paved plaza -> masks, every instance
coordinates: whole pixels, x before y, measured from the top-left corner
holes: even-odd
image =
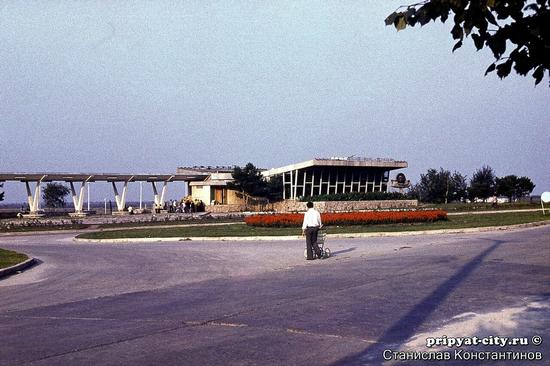
[[[328,260],[304,261],[302,241],[260,241],[256,242],[200,241],[113,244],[75,243],[71,234],[0,236],[0,247],[24,252],[38,259],[40,264],[20,274],[0,280],[0,365],[358,365],[403,364],[422,365],[425,361],[396,362],[384,359],[385,351],[414,350],[427,351],[425,338],[438,335],[461,336],[541,337],[550,342],[550,225],[537,228],[483,233],[326,240],[334,255]],[[542,348],[531,344],[511,351],[542,352]],[[516,360],[487,363],[504,365],[523,364]],[[462,363],[456,360],[429,364],[453,365]],[[494,348],[479,346],[475,351],[488,351]]]

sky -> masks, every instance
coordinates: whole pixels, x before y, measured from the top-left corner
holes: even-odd
[[[452,54],[451,24],[432,23],[398,32],[384,24],[385,17],[407,1],[181,1],[49,1],[7,1],[0,8],[0,172],[82,172],[171,173],[179,166],[206,165],[243,165],[250,162],[261,168],[273,168],[318,157],[345,156],[381,157],[407,161],[410,167],[402,171],[415,183],[427,169],[440,167],[469,176],[483,165],[491,166],[499,177],[510,174],[530,177],[536,185],[534,194],[550,190],[550,91],[547,78],[535,88],[533,78],[513,75],[501,81],[495,74],[483,75],[493,58],[489,50],[476,51],[471,40]],[[6,202],[26,200],[22,183],[5,183]],[[98,201],[109,191],[98,187]]]

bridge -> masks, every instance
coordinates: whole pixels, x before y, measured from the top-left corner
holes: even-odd
[[[39,206],[41,187],[42,182],[50,182],[57,181],[64,182],[69,184],[75,211],[74,215],[85,215],[83,208],[84,198],[89,182],[108,182],[112,184],[117,210],[114,214],[120,214],[124,212],[126,201],[126,195],[129,183],[134,182],[146,182],[151,183],[153,190],[153,198],[155,205],[159,206],[163,204],[168,183],[177,181],[186,182],[203,180],[209,175],[202,172],[198,172],[191,174],[136,174],[80,173],[55,173],[44,172],[40,173],[0,173],[0,182],[11,181],[17,181],[25,184],[27,193],[27,199],[30,211],[29,217],[38,217],[42,215]],[[162,184],[159,195],[159,188],[156,183]],[[123,185],[120,191],[118,185]]]

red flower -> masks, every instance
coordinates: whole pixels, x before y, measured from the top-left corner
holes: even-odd
[[[404,223],[423,222],[431,222],[439,220],[445,220],[448,214],[442,210],[430,210],[428,211],[392,211],[370,212],[325,213],[321,215],[322,219],[324,225],[354,225],[377,224]],[[282,214],[254,215],[245,218],[246,224],[254,226],[279,227],[301,226],[303,219],[303,214],[295,214]]]

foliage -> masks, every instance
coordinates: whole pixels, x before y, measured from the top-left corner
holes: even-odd
[[[470,200],[474,202],[475,198],[485,200],[496,193],[495,188],[495,176],[494,172],[492,168],[488,166],[483,166],[474,173],[470,182],[470,186],[468,189],[468,195]]]
[[[271,201],[281,201],[283,198],[283,184],[282,175],[277,175],[279,176],[272,176],[267,182],[266,191],[267,189],[267,197]]]
[[[283,184],[282,183],[282,177],[272,177],[269,181],[261,174],[261,170],[255,167],[252,163],[249,163],[243,168],[236,166],[231,174],[235,182],[228,183],[228,188],[242,192],[246,196],[261,197],[265,197],[271,200],[280,200],[282,197]]]
[[[43,191],[42,197],[45,203],[45,206],[52,208],[65,207],[65,202],[64,198],[70,193],[70,190],[65,186],[60,183],[53,182],[47,184]]]
[[[405,223],[422,222],[432,222],[440,220],[445,220],[447,216],[446,212],[442,210],[431,210],[429,211],[398,211],[376,212],[355,212],[333,213],[325,213],[321,214],[321,219],[324,225],[354,225],[377,224]],[[303,214],[274,214],[270,215],[254,215],[246,217],[245,221],[247,225],[269,227],[278,227],[301,226],[303,219]]]
[[[252,196],[262,196],[265,192],[266,183],[259,169],[255,167],[252,163],[249,163],[243,168],[236,166],[233,171],[232,174],[234,181],[228,184],[228,188],[233,189]]]
[[[543,78],[545,71],[550,77],[550,11],[549,0],[426,0],[407,6],[401,7],[387,17],[385,21],[386,25],[394,25],[398,31],[404,29],[408,25],[413,26],[417,24],[421,26],[438,19],[444,24],[452,13],[454,25],[451,31],[452,38],[457,41],[453,48],[453,52],[463,45],[464,38],[470,36],[477,50],[488,47],[492,52],[496,61],[487,68],[485,75],[496,70],[498,77],[503,78],[508,76],[512,68],[519,74],[524,76],[531,72],[537,85]],[[512,50],[506,54],[508,45],[512,45]]]
[[[421,174],[420,182],[412,187],[409,194],[413,197],[418,199],[423,202],[436,203],[446,203],[454,201],[462,201],[466,196],[466,191],[467,187],[466,182],[466,177],[457,172],[452,173],[448,170],[441,168],[438,172],[436,169],[428,169],[427,174]]]
[[[381,200],[402,200],[406,198],[402,193],[394,192],[355,192],[351,193],[343,193],[322,195],[307,197],[301,197],[300,201],[304,202],[311,201],[358,201]]]
[[[532,192],[535,186],[531,180],[527,177],[518,177],[514,175],[510,175],[500,178],[497,177],[495,181],[496,185],[496,191],[497,195],[502,195],[508,197],[509,201],[510,202],[514,201],[519,198],[526,196]]]

